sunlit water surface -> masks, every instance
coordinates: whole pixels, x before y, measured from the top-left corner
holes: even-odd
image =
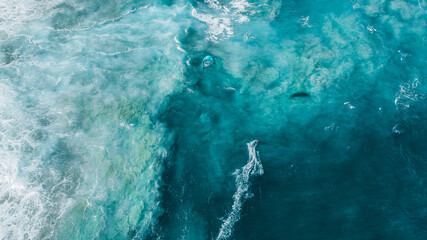
[[[427,239],[427,233],[427,28],[427,2],[423,0],[231,0],[180,1],[92,0],[9,0],[0,3],[0,239],[245,239]],[[201,63],[205,55],[212,55],[217,63],[203,70]],[[310,97],[290,97],[299,92],[309,93]]]

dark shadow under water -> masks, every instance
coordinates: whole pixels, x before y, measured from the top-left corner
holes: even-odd
[[[425,142],[426,126],[425,101],[418,102],[408,111],[396,113],[393,94],[402,80],[410,76],[409,72],[394,70],[402,67],[399,61],[391,59],[387,61],[387,66],[375,76],[368,76],[356,66],[344,80],[357,82],[352,88],[343,80],[324,92],[292,97],[296,90],[272,97],[267,96],[278,84],[261,92],[255,92],[244,87],[243,79],[235,78],[223,64],[228,59],[220,59],[230,53],[220,51],[221,45],[209,45],[202,51],[193,47],[204,38],[198,31],[189,29],[190,35],[180,39],[191,61],[184,73],[188,85],[183,91],[171,97],[166,110],[158,116],[174,135],[175,139],[164,176],[163,205],[165,212],[150,237],[164,239],[215,239],[224,218],[232,206],[235,189],[233,172],[246,164],[247,156],[246,142],[256,139],[260,140],[259,150],[265,174],[253,180],[251,191],[253,195],[243,206],[241,220],[236,224],[233,239],[420,239],[427,235],[424,200],[427,196],[423,179],[427,176]],[[212,69],[202,70],[200,64],[203,57],[209,53],[217,58],[217,63]],[[393,134],[392,130],[397,121],[408,128],[403,134]],[[267,54],[259,57],[263,65],[270,66]],[[382,89],[382,82],[395,81],[389,85],[396,89]],[[275,26],[278,22],[272,23],[279,31],[287,26]],[[212,52],[225,53],[216,57]],[[286,78],[279,81],[292,81]],[[388,47],[395,47],[391,42]]]

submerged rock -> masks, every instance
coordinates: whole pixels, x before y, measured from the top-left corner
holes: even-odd
[[[308,93],[304,92],[299,92],[292,94],[290,97],[291,99],[299,97],[311,97]]]

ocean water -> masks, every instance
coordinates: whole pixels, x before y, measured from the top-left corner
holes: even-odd
[[[163,0],[153,1],[121,0],[1,0],[0,5],[0,239],[218,239],[427,239],[427,5],[426,0],[259,0]],[[217,64],[202,70],[202,59],[207,55],[213,56]],[[290,97],[301,92],[309,93],[309,97]]]

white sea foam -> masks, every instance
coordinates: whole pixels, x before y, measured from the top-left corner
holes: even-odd
[[[240,169],[238,169],[232,174],[236,177],[235,181],[236,185],[236,191],[233,196],[233,203],[231,212],[227,216],[223,221],[218,235],[216,240],[221,240],[228,239],[233,233],[234,226],[236,222],[240,220],[240,216],[242,207],[245,200],[253,196],[250,190],[251,182],[251,178],[259,175],[263,175],[264,171],[260,159],[259,154],[256,150],[257,142],[259,141],[255,140],[247,143],[249,154],[249,159],[247,164]]]
[[[418,0],[419,9],[420,7],[422,10],[426,10],[427,5],[427,1],[425,0]]]
[[[231,19],[224,17],[216,17],[213,15],[209,14],[199,13],[194,7],[192,10],[192,16],[201,21],[207,24],[208,24],[209,28],[208,27],[207,33],[208,35],[206,39],[211,41],[213,42],[217,42],[221,39],[225,39],[230,37],[234,35],[234,31],[232,25]]]
[[[312,27],[309,22],[310,18],[310,16],[305,16],[307,17],[302,16],[302,17],[298,19],[298,21],[301,25],[302,27],[306,28],[310,28]]]
[[[3,38],[15,33],[28,23],[44,17],[53,6],[57,5],[60,1],[41,0],[37,1],[27,0],[8,0],[6,1],[0,1],[0,40]]]
[[[367,26],[367,30],[371,33],[377,32],[377,28],[376,30],[373,26]]]
[[[33,150],[37,145],[31,138],[32,130],[35,126],[29,117],[22,111],[19,103],[15,101],[16,93],[9,88],[6,84],[0,83],[0,239],[21,239],[28,238],[32,239],[36,238],[39,231],[43,228],[45,221],[45,207],[47,203],[42,187],[32,186],[30,181],[25,176],[19,174],[20,170],[20,160],[25,157],[25,153]],[[27,167],[33,171],[38,167],[37,159],[34,159],[32,166]]]
[[[161,213],[160,196],[162,161],[166,156],[167,137],[163,126],[149,119],[147,111],[157,111],[167,95],[179,88],[182,76],[176,73],[183,67],[176,62],[181,62],[181,53],[175,53],[176,44],[171,40],[181,27],[173,21],[163,22],[151,21],[155,16],[160,19],[169,19],[177,13],[176,9],[153,8],[143,13],[144,8],[108,22],[90,22],[91,31],[79,29],[61,33],[68,41],[56,38],[51,19],[39,19],[60,10],[43,5],[39,15],[20,16],[17,9],[15,15],[22,18],[16,24],[30,23],[10,31],[4,40],[11,49],[20,48],[18,60],[0,67],[0,239],[91,239],[103,234],[111,239],[125,238],[130,231],[136,229],[139,237],[144,237]],[[104,77],[119,68],[125,71],[119,76]],[[112,215],[106,207],[114,205],[116,210]],[[15,40],[22,35],[25,43]],[[144,28],[135,25],[140,22],[144,22]],[[40,49],[45,50],[44,54],[37,54]],[[93,13],[93,18],[97,20],[97,13]],[[111,227],[105,228],[107,220]],[[79,57],[83,52],[86,57]]]
[[[397,110],[399,111],[403,111],[409,108],[413,102],[416,102],[426,98],[424,97],[426,97],[424,93],[420,93],[417,89],[419,85],[419,78],[416,78],[411,81],[408,81],[403,83],[399,86],[401,90],[397,92],[395,100],[395,105]]]
[[[223,6],[218,0],[205,0],[209,7],[209,8],[214,9],[212,13],[207,12],[203,12],[198,9],[192,8],[192,16],[202,22],[206,23],[208,26],[207,35],[206,39],[213,42],[218,42],[223,39],[227,39],[234,36],[234,26],[236,23],[239,24],[245,23],[250,21],[250,16],[254,15],[255,13],[253,4],[250,3],[245,0],[234,0],[227,4]]]

